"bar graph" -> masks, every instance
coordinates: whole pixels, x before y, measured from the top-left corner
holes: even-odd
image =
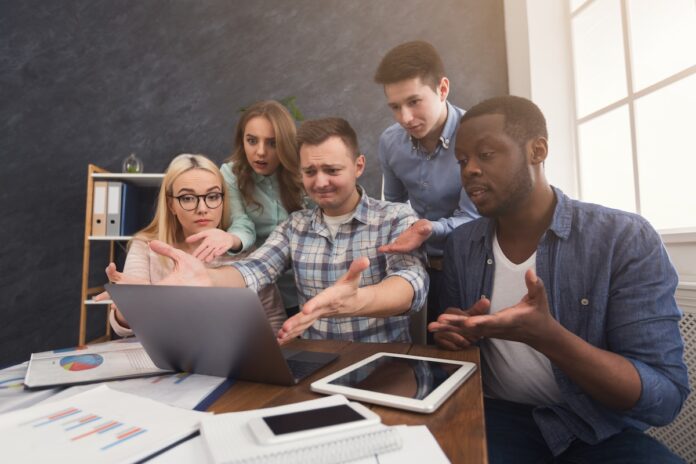
[[[116,420],[105,418],[97,414],[84,411],[76,407],[68,407],[45,414],[19,424],[20,426],[37,428],[49,426],[55,426],[54,432],[59,433],[61,428],[66,441],[73,442],[84,440],[99,440],[95,445],[99,450],[106,451],[118,445],[142,435],[147,432],[146,428],[140,426],[127,424]]]

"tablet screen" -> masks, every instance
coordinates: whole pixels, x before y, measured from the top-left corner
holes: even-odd
[[[381,393],[416,399],[422,399],[426,397],[462,366],[458,364],[417,359],[413,359],[390,356],[384,356],[357,368],[329,382],[331,384],[349,387]]]

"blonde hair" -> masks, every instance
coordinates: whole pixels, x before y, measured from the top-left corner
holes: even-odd
[[[175,245],[184,241],[185,239],[181,225],[169,207],[170,198],[173,194],[173,184],[177,178],[186,172],[195,169],[201,169],[213,173],[218,179],[223,197],[221,222],[216,227],[226,231],[230,224],[230,204],[222,174],[216,164],[202,154],[180,154],[173,159],[166,170],[158,195],[156,212],[150,224],[136,234],[134,238],[148,241],[156,239],[171,245]]]
[[[245,110],[237,124],[234,137],[234,150],[229,159],[233,164],[232,171],[236,178],[244,203],[248,206],[262,207],[253,196],[255,185],[252,178],[253,170],[248,161],[244,149],[244,134],[247,123],[255,117],[265,117],[274,128],[276,151],[280,164],[277,171],[281,201],[288,214],[303,208],[302,186],[299,168],[299,159],[296,141],[296,127],[291,115],[283,105],[273,100],[256,102]]]

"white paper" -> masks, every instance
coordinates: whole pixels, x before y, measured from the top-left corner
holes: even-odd
[[[4,413],[34,405],[59,392],[58,388],[33,391],[24,389],[24,379],[27,371],[28,361],[2,370],[0,370],[0,413]]]
[[[246,459],[263,457],[261,461],[301,462],[305,463],[309,457],[313,457],[311,453],[296,454],[292,452],[302,449],[314,448],[320,445],[329,445],[335,449],[348,448],[336,444],[340,441],[346,443],[362,442],[363,446],[355,449],[362,451],[385,441],[371,440],[365,436],[372,434],[376,437],[388,435],[389,428],[381,424],[338,432],[298,441],[269,445],[260,445],[248,426],[249,418],[300,411],[348,403],[348,399],[341,395],[333,396],[271,408],[232,413],[221,414],[204,418],[201,424],[201,433],[214,463],[242,462]]]
[[[193,409],[227,379],[223,378],[196,374],[179,373],[160,376],[133,379],[70,387],[44,401],[53,401],[69,397],[94,388],[99,385],[106,385],[113,390],[128,393],[158,401],[173,406],[186,409]]]
[[[198,428],[200,419],[208,414],[175,408],[147,399],[111,390],[102,386],[60,401],[46,403],[0,415],[0,435],[3,443],[2,450],[3,461],[17,463],[57,462],[84,463],[124,463],[137,461],[195,432]]]
[[[148,464],[179,464],[184,463],[207,464],[213,464],[208,453],[205,443],[200,435],[186,441],[179,445],[147,461]]]
[[[124,339],[129,341],[117,341],[87,346],[56,350],[32,354],[25,380],[26,386],[35,387],[58,385],[64,385],[145,375],[153,373],[165,373],[169,371],[157,368],[149,357],[140,343],[134,340]]]
[[[426,425],[416,426],[408,426],[402,425],[396,427],[402,438],[403,445],[402,449],[394,452],[383,453],[376,457],[353,461],[351,464],[421,464],[425,463],[432,464],[446,464],[450,462],[429,430]]]

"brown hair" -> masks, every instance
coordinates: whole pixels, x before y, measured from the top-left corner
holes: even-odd
[[[345,119],[336,117],[325,118],[305,121],[300,127],[297,134],[298,151],[303,144],[316,146],[322,143],[333,136],[339,137],[350,151],[354,159],[359,155],[359,149],[357,136],[354,130]]]
[[[437,51],[430,43],[423,41],[411,41],[399,45],[393,48],[384,56],[379,65],[374,76],[375,82],[382,85],[394,83],[408,79],[421,78],[422,82],[435,90],[441,79],[445,76],[444,65]]]
[[[248,161],[244,149],[244,134],[247,123],[255,117],[264,117],[269,121],[273,128],[275,136],[276,151],[280,164],[276,172],[280,188],[280,196],[282,204],[288,213],[302,209],[303,202],[301,178],[299,172],[299,166],[297,146],[295,141],[296,129],[295,123],[287,109],[277,101],[269,100],[255,103],[247,108],[242,115],[237,124],[234,137],[234,150],[229,159],[233,163],[232,171],[236,178],[244,203],[248,206],[262,207],[254,198],[253,170]]]

